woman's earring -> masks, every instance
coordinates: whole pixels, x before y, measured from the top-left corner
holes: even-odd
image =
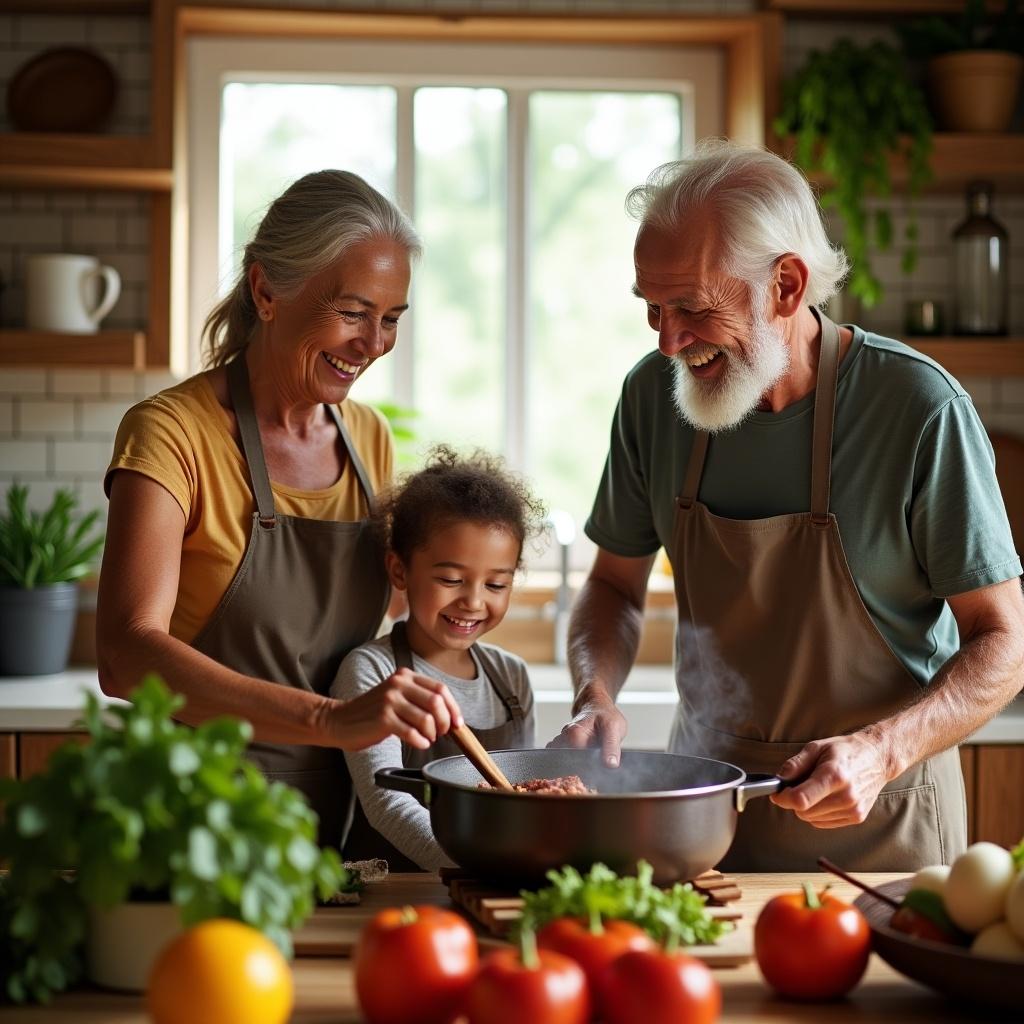
[[[260,309],[260,315],[262,319],[266,320],[270,319],[271,313],[268,309]]]

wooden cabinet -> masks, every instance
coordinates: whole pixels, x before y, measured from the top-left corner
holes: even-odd
[[[1016,845],[1024,836],[1024,744],[991,744],[960,747],[961,760],[967,793],[969,841],[973,842],[985,840],[1009,847]]]

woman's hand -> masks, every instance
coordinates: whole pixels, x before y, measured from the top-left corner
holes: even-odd
[[[458,705],[446,686],[438,681],[404,668],[398,670],[386,680],[366,693],[350,701],[335,703],[331,731],[341,749],[362,750],[392,735],[416,748],[426,749],[439,737],[465,723]]]

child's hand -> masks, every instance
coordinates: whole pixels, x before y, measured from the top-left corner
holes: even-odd
[[[446,686],[438,681],[405,669],[399,669],[385,681],[359,697],[347,702],[336,702],[333,711],[335,720],[332,732],[341,749],[360,750],[373,745],[392,735],[418,749],[426,749],[439,737],[465,723],[458,705]]]

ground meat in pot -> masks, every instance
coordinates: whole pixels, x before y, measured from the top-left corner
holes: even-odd
[[[528,780],[524,782],[513,785],[514,791],[518,792],[545,795],[595,795],[597,791],[587,787],[577,774],[547,779],[541,778]],[[495,788],[486,783],[481,783],[479,788],[488,789]]]

